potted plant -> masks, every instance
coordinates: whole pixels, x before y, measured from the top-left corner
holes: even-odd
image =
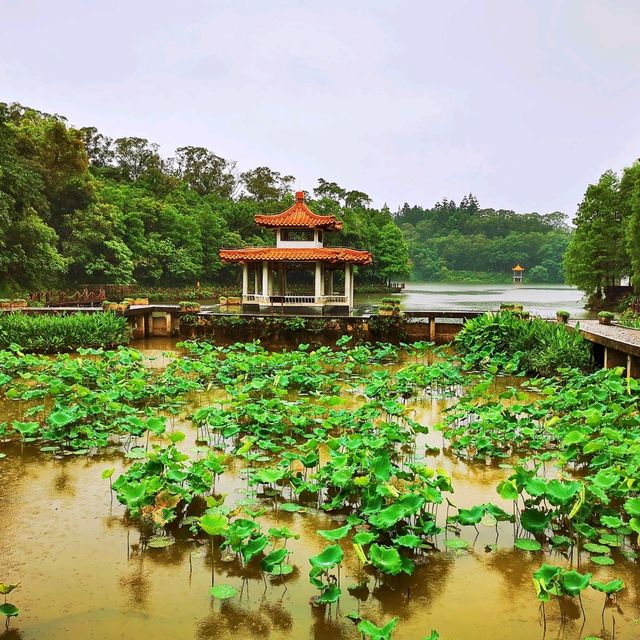
[[[562,310],[558,310],[556,313],[556,321],[559,323],[567,323],[569,318],[570,318],[570,314],[568,311]]]
[[[605,325],[610,325],[615,316],[612,312],[608,311],[600,311],[598,314],[599,323]]]
[[[191,313],[195,313],[200,312],[201,306],[198,302],[194,301],[180,301],[179,304],[181,312]]]
[[[11,302],[11,307],[14,308],[24,308],[28,306],[27,300],[22,298],[20,299],[13,299]]]
[[[241,304],[241,298],[237,296],[231,296],[227,297],[227,304],[231,306],[237,306]]]
[[[4,299],[0,299],[0,308],[3,308],[7,309],[11,307],[11,300],[2,298]]]
[[[219,304],[222,306],[226,306],[228,301],[228,298],[225,296],[220,296],[219,299]]]
[[[147,298],[136,298],[132,300],[131,304],[140,305],[148,305],[149,303],[149,299]]]
[[[503,311],[519,312],[523,312],[523,305],[520,303],[501,303],[500,306],[500,310]]]
[[[107,301],[109,300],[103,300],[102,305],[103,311],[117,311],[119,307],[118,303]]]
[[[390,316],[394,315],[395,308],[393,305],[387,304],[383,304],[379,307],[378,314],[378,315],[383,316]]]

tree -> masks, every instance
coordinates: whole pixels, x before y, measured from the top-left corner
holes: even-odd
[[[626,224],[627,252],[630,258],[631,267],[632,283],[636,292],[640,294],[640,160],[624,170],[620,185],[621,204]]]
[[[620,200],[618,176],[612,171],[607,171],[601,177],[597,184],[588,186],[584,198],[579,207],[575,220],[576,230],[570,241],[564,260],[564,265],[567,281],[581,289],[595,302],[603,296],[606,287],[617,284],[621,278],[629,274],[629,258],[624,241],[620,240],[620,231],[624,229],[624,218]]]
[[[411,275],[411,267],[409,259],[408,247],[407,243],[402,234],[402,232],[394,223],[388,223],[382,229],[380,235],[380,239],[375,250],[374,259],[378,274],[383,278],[388,281],[407,278]]]
[[[91,165],[97,167],[106,167],[111,165],[114,159],[113,140],[99,133],[96,127],[82,127],[79,131],[84,141],[87,156]]]
[[[290,175],[282,176],[279,172],[271,170],[267,167],[257,167],[255,169],[241,173],[241,181],[249,197],[261,202],[271,200],[279,200],[291,191],[295,178]]]
[[[322,178],[318,178],[318,187],[314,188],[314,194],[316,198],[321,199],[326,198],[338,203],[342,203],[347,192],[336,183],[327,181]]]
[[[176,171],[179,178],[185,182],[191,188],[201,195],[215,194],[221,198],[231,198],[236,191],[237,181],[234,174],[235,162],[230,162],[202,147],[187,146],[176,149]]]
[[[537,265],[530,270],[528,274],[528,280],[533,283],[545,283],[550,282],[550,278],[548,270],[543,265]]]
[[[159,148],[157,144],[151,143],[146,139],[137,137],[123,137],[115,140],[114,157],[115,161],[123,176],[127,180],[134,181],[138,179],[146,172],[152,168],[159,167],[162,163],[158,151]]]

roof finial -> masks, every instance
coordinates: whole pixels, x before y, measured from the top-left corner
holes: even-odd
[[[298,191],[297,190],[296,195],[297,202],[304,202],[304,191]]]

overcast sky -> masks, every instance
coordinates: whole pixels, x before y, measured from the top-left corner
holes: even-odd
[[[318,176],[370,194],[377,205],[387,202],[393,210],[404,202],[429,206],[444,196],[458,200],[467,192],[475,193],[481,205],[544,213],[558,209],[573,215],[586,187],[608,168],[619,170],[640,156],[640,2],[582,0],[573,2],[529,1],[322,0],[310,1],[233,0],[183,1],[0,0],[0,98],[67,116],[73,126],[93,125],[111,137],[134,135],[159,143],[165,156],[181,145],[200,145],[237,162],[240,171],[262,165],[296,176],[298,188],[313,190]]]

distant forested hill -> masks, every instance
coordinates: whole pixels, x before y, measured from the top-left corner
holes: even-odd
[[[139,137],[111,138],[91,127],[73,128],[64,118],[14,104],[0,103],[0,291],[71,286],[87,283],[135,283],[161,286],[237,282],[239,270],[221,264],[217,255],[220,248],[274,243],[273,234],[254,226],[256,213],[276,213],[293,203],[294,177],[263,166],[240,172],[235,163],[199,146],[180,147],[170,159],[161,156],[156,144]],[[563,214],[516,214],[511,211],[481,209],[473,196],[465,197],[459,205],[446,200],[429,209],[405,205],[394,215],[386,206],[376,210],[366,192],[344,189],[334,182],[321,179],[309,195],[311,207],[320,214],[334,214],[345,221],[345,233],[332,235],[331,242],[372,251],[375,267],[360,271],[359,280],[447,279],[456,270],[510,273],[513,263],[522,262],[534,280],[562,281],[562,257],[569,235]]]

